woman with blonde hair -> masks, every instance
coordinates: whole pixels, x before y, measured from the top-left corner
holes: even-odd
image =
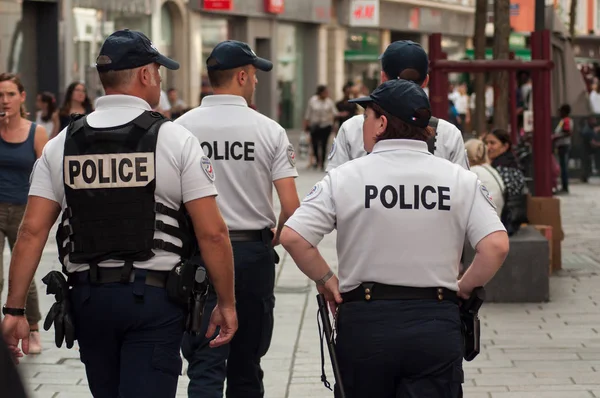
[[[487,148],[484,142],[478,139],[470,139],[465,144],[466,149],[471,171],[477,175],[482,184],[486,187],[490,194],[494,203],[496,204],[496,209],[498,216],[501,216],[504,205],[504,196],[505,186],[500,175],[490,164],[487,152]]]

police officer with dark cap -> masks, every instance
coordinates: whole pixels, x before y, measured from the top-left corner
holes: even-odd
[[[174,397],[182,367],[180,348],[185,323],[183,306],[168,290],[171,279],[182,283],[176,272],[198,246],[218,297],[218,303],[210,319],[210,331],[220,328],[220,333],[210,344],[214,347],[228,343],[238,327],[235,307],[232,251],[226,226],[216,203],[215,175],[210,161],[190,132],[150,110],[159,102],[161,80],[159,68],[179,69],[178,63],[160,54],[145,34],[125,29],[115,32],[106,39],[97,58],[97,71],[107,95],[98,99],[96,111],[84,117],[74,117],[69,126],[47,145],[33,172],[28,204],[11,260],[9,290],[3,325],[6,341],[14,352],[21,339],[23,352],[28,353],[28,328],[24,313],[25,298],[50,230],[62,212],[57,234],[59,257],[71,288],[57,293],[57,305],[49,312],[54,318],[58,347],[62,344],[63,333],[69,349],[73,338],[69,325],[72,321],[92,395],[97,398],[134,397]],[[59,277],[52,273],[43,280],[56,281]]]
[[[346,397],[409,398],[456,398],[462,396],[463,358],[459,298],[468,298],[476,286],[484,286],[501,266],[508,251],[508,238],[487,189],[478,182],[476,174],[429,153],[426,142],[431,133],[428,123],[431,115],[429,102],[423,90],[413,82],[396,79],[383,83],[370,96],[352,100],[365,108],[363,128],[364,146],[369,155],[349,162],[333,170],[309,192],[299,208],[287,222],[280,240],[301,270],[317,284],[317,289],[337,311],[337,355]],[[333,228],[337,229],[337,252],[339,263],[339,280],[319,253],[317,245]],[[478,251],[471,266],[460,280],[456,279],[465,236]]]
[[[261,359],[268,352],[274,327],[275,246],[285,222],[300,205],[295,180],[298,175],[295,165],[295,152],[284,129],[276,122],[249,107],[258,82],[257,72],[270,72],[274,65],[268,60],[258,57],[247,43],[233,40],[218,43],[206,61],[208,75],[214,94],[203,98],[200,106],[188,112],[176,121],[194,134],[213,163],[219,178],[216,185],[219,192],[218,203],[229,230],[234,252],[237,306],[239,329],[230,344],[214,349],[208,346],[209,339],[203,335],[195,336],[185,333],[182,345],[183,356],[189,361],[188,374],[190,381],[187,392],[190,398],[223,398],[224,383],[227,383],[226,397],[262,398],[265,394]],[[273,207],[273,190],[277,192],[281,205],[281,213],[277,216]],[[207,308],[215,304],[215,297],[209,293]]]
[[[427,87],[429,80],[428,70],[429,64],[427,53],[419,44],[408,40],[392,42],[380,57],[381,63],[381,82],[385,82],[391,79],[403,79],[412,81],[423,87]],[[468,159],[465,153],[464,142],[462,134],[458,128],[445,120],[432,117],[429,122],[435,133],[428,141],[428,150],[434,155],[448,160],[465,168],[469,168]],[[327,172],[346,162],[359,157],[365,156],[368,152],[363,148],[362,129],[362,115],[357,115],[346,121],[341,125],[329,155]]]

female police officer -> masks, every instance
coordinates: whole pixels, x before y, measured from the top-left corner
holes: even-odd
[[[403,80],[391,80],[382,84],[370,96],[354,100],[366,108],[363,131],[365,148],[370,155],[349,162],[333,170],[310,191],[297,211],[287,222],[280,240],[304,273],[317,283],[318,289],[333,306],[339,303],[337,351],[347,397],[405,397],[416,398],[459,397],[463,380],[461,333],[457,295],[466,298],[476,286],[485,285],[500,267],[508,251],[508,238],[488,192],[478,181],[476,175],[458,165],[431,155],[425,142],[431,133],[428,124],[431,113],[427,96],[415,83]],[[321,239],[335,228],[338,232],[339,282],[316,248]],[[474,261],[461,280],[457,281],[458,268],[465,236],[478,251]]]

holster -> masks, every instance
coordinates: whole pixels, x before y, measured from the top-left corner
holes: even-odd
[[[462,327],[464,350],[464,359],[467,361],[472,361],[480,352],[480,321],[478,316],[478,312],[485,299],[485,291],[482,286],[474,289],[469,299],[461,301],[460,310],[460,315]]]
[[[186,320],[185,331],[193,335],[200,335],[203,331],[202,324],[205,306],[209,291],[210,283],[206,269],[202,264],[196,268],[193,280],[193,285],[192,294],[189,303],[189,310]]]
[[[194,278],[196,271],[202,264],[200,260],[194,257],[188,260],[182,261],[175,267],[170,272],[166,282],[166,286],[167,295],[170,301],[187,311],[191,299],[194,286]]]

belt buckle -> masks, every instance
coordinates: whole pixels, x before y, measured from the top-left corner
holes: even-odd
[[[437,297],[439,301],[443,301],[444,297],[443,292],[443,288],[437,288]]]

